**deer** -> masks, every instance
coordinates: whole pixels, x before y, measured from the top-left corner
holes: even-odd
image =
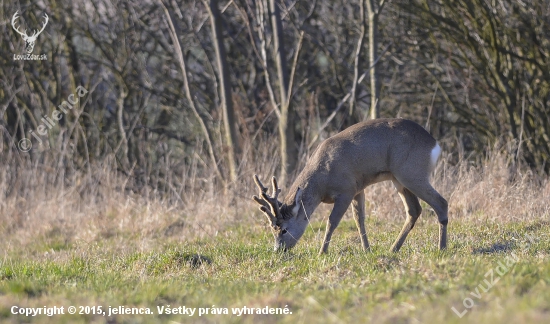
[[[44,20],[42,28],[39,31],[35,30],[34,31],[32,35],[27,35],[27,29],[23,32],[19,31],[19,27],[16,27],[15,21],[16,23],[17,18],[19,18],[18,14],[18,10],[13,16],[11,21],[13,29],[19,34],[21,35],[25,43],[25,47],[27,54],[31,54],[34,48],[37,38],[42,32],[45,28],[49,20],[49,18],[47,14],[45,12],[44,16]]]
[[[398,252],[421,214],[420,198],[433,208],[439,221],[439,250],[447,249],[448,202],[430,185],[430,176],[441,153],[441,148],[435,139],[421,126],[409,119],[375,119],[355,124],[322,142],[307,161],[305,166],[293,183],[287,196],[282,202],[277,199],[281,191],[278,186],[276,178],[272,177],[272,191],[269,195],[267,189],[255,173],[254,181],[259,190],[259,196],[254,195],[253,200],[260,205],[259,209],[267,218],[275,238],[275,250],[287,251],[295,246],[305,231],[315,210],[322,203],[334,204],[328,219],[323,240],[319,254],[327,253],[333,233],[351,203],[353,217],[359,233],[363,251],[370,251],[365,225],[365,187],[383,181],[392,181],[405,207],[406,218],[403,228],[389,251]]]

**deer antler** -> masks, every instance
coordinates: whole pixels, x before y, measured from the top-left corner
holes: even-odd
[[[12,18],[12,26],[15,31],[19,34],[25,38],[36,38],[45,28],[49,20],[48,14],[44,13],[44,16],[45,20],[42,27],[40,31],[35,30],[33,34],[30,36],[26,34],[26,28],[24,32],[19,31],[18,27],[16,27],[15,22],[19,17],[18,15],[18,11],[16,11],[16,12]]]
[[[253,200],[257,202],[260,206],[261,205],[259,209],[267,216],[272,226],[275,227],[277,226],[277,221],[283,219],[281,214],[278,200],[278,196],[281,191],[278,187],[277,182],[275,177],[272,178],[272,198],[267,193],[267,188],[262,184],[257,175],[254,175],[254,180],[257,186],[260,190],[260,195],[261,199],[257,196],[253,196]]]
[[[44,13],[45,22],[44,22],[41,30],[37,32],[35,31],[33,34],[33,36],[38,36],[45,28],[49,20],[48,14]]]
[[[15,21],[16,21],[18,17],[19,19],[18,12],[17,10],[16,12],[13,16],[11,21],[13,29],[19,34],[24,37],[29,37],[26,34],[26,29],[23,33],[19,31],[18,27],[15,26]]]

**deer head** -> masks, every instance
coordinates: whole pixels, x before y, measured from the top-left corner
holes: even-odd
[[[263,214],[267,217],[273,231],[275,238],[275,250],[283,249],[286,250],[295,246],[299,239],[303,234],[307,226],[308,222],[306,217],[298,217],[300,210],[303,191],[300,187],[297,189],[293,204],[289,206],[278,201],[278,196],[281,191],[279,188],[275,177],[272,178],[272,192],[271,196],[267,194],[267,188],[262,184],[257,175],[254,175],[254,180],[259,190],[259,196],[253,196],[253,200],[258,203]]]
[[[45,28],[48,22],[49,18],[47,14],[44,14],[45,21],[44,22],[42,28],[40,31],[34,30],[33,34],[29,36],[28,34],[27,36],[26,30],[23,32],[19,31],[18,27],[16,27],[15,22],[19,17],[18,15],[18,11],[16,11],[12,18],[12,26],[15,31],[22,36],[22,37],[25,42],[25,49],[28,54],[31,54],[34,48],[35,44],[37,38]]]

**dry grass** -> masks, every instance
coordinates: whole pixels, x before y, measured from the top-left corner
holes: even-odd
[[[73,170],[69,172],[58,167],[51,153],[33,161],[22,157],[8,156],[0,174],[0,191],[5,194],[0,204],[0,234],[6,239],[0,242],[0,248],[6,249],[6,244],[25,245],[41,237],[58,235],[68,242],[83,240],[89,242],[104,237],[128,235],[147,241],[161,236],[183,241],[193,238],[215,235],[219,231],[236,224],[250,224],[262,227],[264,220],[250,199],[255,190],[251,175],[257,172],[265,178],[273,174],[278,162],[274,146],[260,145],[258,150],[246,149],[249,158],[241,161],[241,177],[238,183],[230,184],[225,188],[215,182],[210,173],[195,166],[179,174],[171,174],[171,188],[146,186],[136,191],[131,178],[115,171],[115,162],[109,159],[96,163],[86,172]],[[550,206],[547,202],[550,195],[550,183],[547,177],[537,175],[526,169],[515,171],[509,157],[511,152],[493,150],[482,160],[474,161],[463,159],[453,165],[451,153],[441,158],[433,177],[433,185],[449,202],[449,217],[451,222],[462,220],[501,222],[546,219],[550,214]],[[367,210],[371,217],[399,222],[404,216],[403,206],[391,183],[385,182],[370,187],[366,190]],[[320,221],[328,216],[331,205],[321,205],[313,217]],[[424,204],[423,217],[435,217],[428,205]]]

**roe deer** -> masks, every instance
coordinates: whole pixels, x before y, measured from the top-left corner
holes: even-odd
[[[256,174],[253,179],[260,190],[260,195],[252,198],[261,205],[260,209],[268,218],[274,231],[275,239],[275,249],[291,249],[303,234],[310,220],[310,216],[321,202],[335,204],[329,217],[320,253],[326,253],[333,233],[351,203],[354,219],[360,234],[363,250],[369,250],[369,245],[365,228],[365,200],[364,189],[371,184],[391,179],[405,206],[407,216],[404,226],[390,250],[394,252],[398,252],[422,211],[418,198],[424,200],[434,209],[439,221],[439,250],[445,249],[447,240],[448,206],[447,202],[429,183],[430,174],[434,168],[441,151],[439,144],[424,128],[414,122],[403,119],[374,119],[354,125],[322,142],[310,158],[306,165],[293,184],[283,203],[278,201],[279,190],[275,177],[272,178],[273,193],[270,197]]]

